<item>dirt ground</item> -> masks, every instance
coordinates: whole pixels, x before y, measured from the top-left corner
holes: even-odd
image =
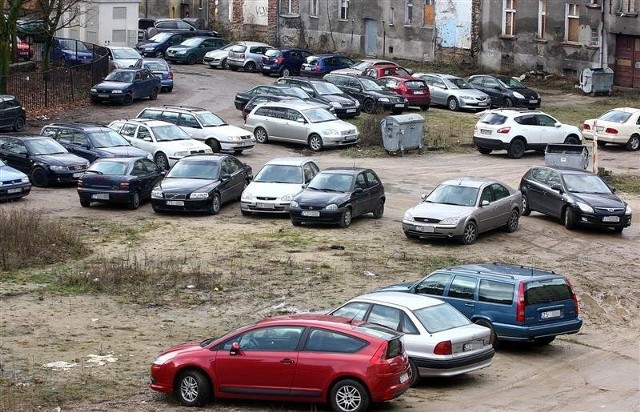
[[[375,168],[385,185],[388,201],[383,219],[357,218],[349,229],[292,226],[286,217],[242,217],[238,203],[227,204],[217,216],[156,215],[147,203],[135,212],[111,206],[80,207],[74,187],[37,189],[22,201],[0,205],[4,208],[29,208],[76,225],[93,251],[87,262],[102,258],[179,259],[219,275],[219,289],[210,293],[187,282],[153,295],[156,284],[147,285],[151,292],[142,296],[70,295],[48,292],[35,282],[0,284],[0,410],[53,410],[57,405],[64,411],[168,411],[182,409],[172,398],[152,392],[147,386],[150,363],[161,350],[183,341],[204,339],[272,314],[331,308],[356,295],[382,285],[420,278],[422,269],[451,262],[501,261],[554,270],[569,276],[578,294],[584,325],[579,334],[560,337],[549,346],[506,345],[499,350],[491,367],[456,378],[426,380],[397,400],[376,408],[391,411],[418,410],[573,410],[640,411],[640,321],[640,295],[635,288],[640,270],[640,193],[622,193],[636,212],[632,227],[619,234],[594,230],[567,231],[560,223],[535,213],[520,220],[520,228],[513,234],[498,231],[482,235],[474,246],[462,246],[452,242],[418,242],[404,238],[401,227],[402,213],[442,179],[463,175],[498,177],[515,187],[528,167],[545,161],[538,153],[514,161],[499,153],[487,157],[474,153],[434,153],[382,158],[345,158],[339,150],[330,150],[314,155],[321,167],[350,164]],[[242,119],[232,106],[234,92],[265,81],[262,75],[214,71],[205,68],[176,66],[178,82],[174,93],[161,95],[158,103],[204,106],[223,115],[231,124],[241,125]],[[121,117],[134,117],[148,102],[142,100],[127,108],[94,106],[55,116],[64,120],[109,121]],[[608,147],[600,150],[600,164],[616,173],[638,173],[638,154]],[[221,411],[314,410],[308,405],[230,402],[216,402],[205,409]],[[282,145],[262,145],[240,157],[257,171],[268,159],[300,152]],[[545,91],[545,104],[575,104],[577,96],[560,91]],[[55,118],[30,121],[33,130]],[[181,85],[197,85],[195,94]],[[63,276],[65,268],[50,269]],[[590,98],[581,97],[581,104],[589,104]]]

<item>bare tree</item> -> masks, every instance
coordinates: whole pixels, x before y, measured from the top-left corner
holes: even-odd
[[[15,35],[18,13],[26,0],[0,0],[4,13],[0,15],[0,93],[6,93],[7,80],[6,77],[9,73],[10,62],[16,60],[17,52],[17,47]]]

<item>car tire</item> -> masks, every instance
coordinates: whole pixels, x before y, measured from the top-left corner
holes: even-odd
[[[626,149],[630,151],[636,151],[640,149],[640,136],[634,134],[634,135],[631,136],[629,140],[625,146]]]
[[[413,387],[417,386],[419,383],[421,378],[418,371],[417,366],[416,366],[414,361],[410,360],[409,361],[411,373],[410,386]]]
[[[430,109],[430,105],[424,105],[419,107],[422,109],[420,110],[424,111],[428,111]]]
[[[369,393],[361,383],[352,379],[339,380],[331,389],[330,394],[330,404],[334,411],[339,412],[361,412],[368,409],[370,401]]]
[[[41,167],[36,167],[31,173],[30,179],[32,184],[37,187],[47,187],[49,184],[49,179],[46,171]]]
[[[597,142],[597,146],[600,147],[605,147],[607,143],[603,141],[599,140]]]
[[[301,224],[302,222],[294,220],[291,221],[291,222],[293,226],[301,226]]]
[[[13,127],[12,128],[14,132],[18,132],[22,130],[24,128],[26,119],[24,117],[20,116],[14,121]]]
[[[268,141],[268,136],[267,132],[264,128],[260,127],[257,127],[254,131],[254,138],[255,136],[257,142],[260,143],[267,143]]]
[[[323,147],[323,142],[321,137],[317,134],[313,134],[309,137],[308,142],[309,149],[315,152],[319,152]]]
[[[478,152],[484,155],[488,155],[488,154],[492,153],[492,149],[485,148],[479,147],[477,147]]]
[[[379,219],[383,217],[384,211],[385,203],[384,199],[379,199],[375,209],[373,211],[373,216],[375,219]]]
[[[90,204],[91,202],[87,200],[82,200],[81,198],[80,203],[81,207],[85,208],[90,207]]]
[[[140,197],[140,193],[136,191],[137,192],[134,192],[128,204],[128,208],[131,210],[135,210],[139,208],[141,202]]]
[[[230,69],[229,68],[226,57],[225,59],[221,60],[220,64],[220,68],[226,70]]]
[[[244,66],[244,70],[247,72],[251,72],[252,73],[256,70],[256,66],[255,62],[249,61],[251,62],[246,62],[248,63]]]
[[[400,114],[404,112],[404,108],[397,109],[395,108],[394,109],[393,108],[391,112],[393,115],[397,115]]]
[[[517,230],[519,221],[520,213],[517,209],[513,209],[505,226],[505,228],[508,233],[512,233],[516,231]]]
[[[526,149],[526,145],[525,142],[520,139],[516,138],[517,139],[512,140],[511,144],[510,144],[507,152],[508,156],[509,157],[513,159],[519,159],[523,156]]]
[[[169,163],[167,158],[165,154],[161,152],[160,152],[155,155],[154,160],[156,164],[161,170],[165,171],[169,169]]]
[[[567,206],[564,211],[563,216],[563,220],[565,228],[569,230],[573,230],[576,226],[576,218],[575,213],[571,207]]]
[[[187,58],[186,62],[190,65],[194,65],[197,61],[197,56],[194,54],[190,54]]]
[[[239,155],[243,153],[243,150],[234,150],[234,155]]]
[[[375,101],[371,99],[366,99],[368,100],[365,100],[362,106],[362,111],[369,114],[374,113],[375,109]]]
[[[159,51],[157,52],[156,52],[154,57],[158,58],[162,58],[164,59],[165,57],[164,52],[160,51]]]
[[[531,210],[529,206],[528,197],[528,195],[527,194],[523,192],[522,195],[522,204],[523,208],[521,216],[528,216],[531,214]]]
[[[220,194],[216,192],[213,196],[209,210],[209,214],[214,215],[218,214],[221,208],[221,201]]]
[[[342,228],[346,228],[350,226],[352,221],[353,216],[352,215],[352,211],[351,207],[346,207],[344,210],[340,219],[339,226]]]
[[[490,331],[490,341],[494,349],[497,349],[499,345],[499,340],[492,324],[488,320],[482,319],[477,319],[473,321],[475,324],[486,327],[491,330]]]
[[[465,225],[463,233],[461,237],[462,243],[466,245],[470,245],[475,243],[477,239],[478,235],[478,229],[476,223],[471,221]]]
[[[508,97],[506,97],[503,101],[503,107],[513,107],[513,101]]]
[[[124,106],[128,106],[132,104],[133,102],[133,98],[132,94],[128,93],[124,96],[122,104]]]
[[[156,100],[158,97],[159,92],[158,88],[153,88],[149,96],[149,99],[152,100]]]
[[[615,233],[622,233],[624,228],[622,227],[615,227],[613,228]]]
[[[235,72],[236,71],[238,70],[238,67],[229,65],[227,65],[230,70]]]
[[[450,97],[447,102],[447,107],[452,111],[458,111],[459,109],[459,104],[456,98],[454,97]]]
[[[542,346],[547,345],[554,341],[555,340],[555,336],[546,336],[548,337],[535,338],[534,341],[535,344],[538,345]]]
[[[202,372],[195,370],[188,370],[182,373],[181,373],[177,380],[176,391],[176,395],[180,402],[185,406],[202,406],[210,399],[211,393],[211,386],[208,380]]]
[[[564,144],[571,145],[578,145],[580,144],[580,140],[577,136],[573,135],[570,135],[565,139]]]
[[[217,140],[213,139],[210,139],[206,141],[206,144],[212,149],[213,153],[219,153],[221,150],[221,146],[219,142]]]
[[[173,86],[169,86],[171,87],[167,87],[166,90],[169,94],[170,93],[173,91]]]
[[[281,71],[280,75],[282,76],[280,77],[287,77],[291,76],[291,69],[287,67],[284,67]]]

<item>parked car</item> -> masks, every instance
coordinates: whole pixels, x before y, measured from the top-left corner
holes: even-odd
[[[124,105],[131,105],[135,99],[146,98],[150,100],[156,100],[161,88],[161,80],[156,76],[147,68],[130,68],[128,69],[116,69],[109,73],[103,81],[93,86],[90,91],[90,95],[91,101],[95,103],[108,102],[115,102]]]
[[[409,388],[410,370],[406,353],[399,333],[383,327],[328,315],[298,314],[269,318],[233,331],[219,338],[206,339],[201,342],[185,343],[162,352],[151,367],[151,388],[157,391],[176,395],[182,404],[188,406],[202,406],[212,398],[258,399],[318,403],[329,403],[335,412],[362,412],[367,410],[370,404],[384,402],[399,396]],[[291,393],[291,387],[296,388],[295,393]]]
[[[424,110],[428,110],[431,103],[431,95],[427,83],[422,80],[410,77],[388,76],[383,76],[378,79],[378,82],[384,85],[388,89],[404,97],[407,101],[409,106],[417,106]]]
[[[70,153],[61,145],[50,137],[42,136],[12,136],[0,135],[0,159],[7,165],[28,175],[32,184],[39,187],[46,187],[54,183],[74,183],[87,168],[90,164],[87,160]]]
[[[427,195],[423,195],[423,199],[421,203],[407,210],[404,215],[402,222],[403,231],[408,238],[450,238],[459,239],[463,244],[467,245],[475,243],[479,233],[502,227],[509,233],[517,231],[522,205],[522,196],[520,192],[497,180],[482,178],[462,177],[445,181],[441,183]]]
[[[392,61],[381,59],[363,59],[354,62],[354,64],[346,68],[339,69],[332,71],[332,73],[339,74],[343,74],[362,75],[365,69],[372,67],[383,65],[398,65]]]
[[[204,64],[208,64],[210,68],[228,69],[229,67],[227,63],[228,54],[229,50],[237,43],[231,43],[219,49],[207,52],[203,59]]]
[[[293,198],[290,204],[290,217],[293,225],[298,227],[301,223],[324,224],[336,224],[343,228],[350,226],[353,218],[370,213],[376,220],[383,216],[386,198],[383,184],[375,172],[371,169],[359,168],[344,168],[333,167],[324,170],[317,174],[305,188],[305,189]]]
[[[52,41],[51,54],[51,61],[56,64],[72,66],[91,63],[93,60],[93,52],[87,48],[85,44],[79,40],[54,37]]]
[[[388,76],[392,76],[404,78],[411,78],[412,74],[409,70],[394,64],[395,65],[378,65],[372,66],[364,70],[362,73],[363,76],[370,77],[374,79],[378,79],[382,77]]]
[[[618,196],[614,192],[599,176],[586,171],[558,167],[542,166],[536,166],[529,169],[522,178],[520,184],[523,202],[523,215],[528,216],[533,210],[561,220],[567,229],[573,229],[578,226],[605,228],[611,228],[620,233],[626,227],[631,226],[632,210],[630,206]]]
[[[0,129],[8,129],[17,132],[21,131],[24,127],[26,122],[26,111],[18,99],[12,95],[4,95],[0,94]]]
[[[531,267],[494,263],[484,263],[455,266],[438,269],[416,282],[403,283],[382,288],[378,291],[398,291],[431,296],[441,299],[452,305],[473,322],[491,329],[493,346],[497,347],[501,341],[532,342],[540,344],[549,344],[559,335],[578,333],[582,325],[582,320],[579,315],[578,300],[568,279],[557,273]]]
[[[172,92],[174,85],[174,75],[172,70],[170,66],[164,59],[160,58],[143,58],[141,66],[151,71],[154,75],[160,79],[161,83],[161,91]]]
[[[106,46],[109,57],[109,71],[119,68],[125,68],[138,67],[141,63],[142,56],[137,50],[131,47],[123,46]]]
[[[318,98],[314,98],[302,89],[291,85],[273,84],[268,85],[259,85],[245,91],[238,92],[234,99],[234,104],[237,110],[243,111],[245,104],[253,97],[259,95],[265,95],[288,96],[297,98],[315,106],[320,107],[333,113],[335,113],[334,105],[333,106],[324,100]]]
[[[429,73],[414,73],[412,77],[424,80],[429,87],[432,105],[440,105],[445,106],[454,111],[462,109],[477,110],[484,110],[490,108],[491,102],[489,95],[471,86],[459,77],[447,74]]]
[[[25,61],[29,61],[33,58],[34,54],[34,50],[29,43],[25,42],[18,37],[16,39],[16,45],[17,53],[19,58]]]
[[[239,69],[249,72],[253,72],[260,69],[262,58],[267,50],[273,49],[274,48],[265,43],[242,41],[244,42],[239,42],[229,49],[227,60],[227,64],[230,70],[235,71]]]
[[[371,78],[363,76],[355,76],[330,73],[324,76],[324,80],[334,84],[344,92],[353,97],[360,102],[362,109],[365,113],[373,113],[380,110],[388,110],[395,114],[399,114],[408,108],[408,101],[403,97],[392,91],[385,90]]]
[[[541,97],[537,92],[525,86],[518,80],[512,77],[504,75],[473,75],[466,80],[471,86],[489,95],[491,99],[491,105],[494,107],[522,107],[531,109],[535,109],[541,107]]]
[[[86,159],[90,162],[100,158],[109,157],[151,157],[146,151],[133,146],[123,137],[118,133],[107,127],[99,124],[79,123],[52,123],[42,128],[40,134],[51,137],[65,147],[69,152]]]
[[[354,98],[345,93],[333,84],[324,80],[301,77],[294,77],[291,76],[278,79],[275,84],[294,86],[302,89],[311,96],[332,106],[335,111],[336,116],[340,118],[352,118],[360,114],[360,103]]]
[[[547,144],[571,144],[576,145],[582,143],[580,130],[574,126],[562,123],[544,112],[527,110],[503,109],[494,109],[480,113],[480,119],[474,127],[473,142],[480,154],[489,154],[495,150],[506,150],[508,157],[516,159],[521,158],[527,150],[545,151]]]
[[[236,154],[240,154],[245,150],[252,149],[255,145],[255,138],[245,130],[239,127],[228,124],[220,117],[216,114],[202,108],[186,106],[176,106],[166,105],[163,107],[149,107],[145,108],[138,114],[137,118],[145,118],[165,121],[176,125],[180,127],[189,134],[191,138],[202,141],[211,148],[213,152],[228,151],[232,151]]]
[[[136,49],[145,57],[166,58],[166,51],[169,47],[180,44],[187,39],[198,36],[211,37],[216,37],[215,33],[210,31],[194,30],[192,31],[165,31],[157,33],[146,41],[143,41],[136,44]]]
[[[150,199],[152,190],[163,177],[163,172],[154,162],[145,157],[112,157],[98,159],[92,163],[82,176],[78,179],[77,188],[81,207],[89,207],[92,202],[124,204],[131,210],[138,209],[142,201]]]
[[[220,37],[198,37],[200,36],[187,39],[178,45],[170,46],[166,52],[166,60],[176,63],[184,63],[189,64],[202,63],[205,54],[210,51],[218,49],[230,43],[227,39]]]
[[[297,194],[313,179],[320,169],[313,159],[304,157],[288,157],[273,159],[267,162],[260,170],[242,194],[241,199],[241,211],[243,215],[249,215],[253,213],[288,213],[291,200]]]
[[[604,146],[608,143],[622,145],[628,150],[635,151],[640,149],[640,109],[627,107],[623,107],[610,110],[596,119],[586,119],[583,124],[582,135],[585,140],[593,140],[597,132],[597,142],[600,147]]]
[[[152,207],[155,212],[206,212],[212,214],[217,214],[223,204],[233,200],[239,200],[243,191],[247,187],[253,176],[251,167],[231,155],[196,155],[183,157],[175,164],[162,180],[152,191]]]
[[[246,118],[251,111],[258,105],[264,103],[271,102],[275,102],[304,103],[304,100],[296,97],[291,96],[287,96],[264,94],[258,94],[250,98],[250,100],[243,106],[242,111],[243,118],[246,122]]]
[[[306,58],[306,62],[302,64],[300,75],[314,77],[321,77],[334,70],[341,69],[353,66],[354,61],[348,57],[337,54],[321,54],[317,55],[313,55]]]
[[[264,75],[268,75],[275,74],[279,76],[287,76],[299,74],[301,69],[302,64],[306,61],[306,58],[312,55],[311,51],[305,49],[288,47],[288,48],[266,50],[265,54],[262,57],[261,66],[261,70]]]
[[[258,143],[266,143],[270,141],[282,141],[307,145],[313,151],[319,151],[326,147],[350,145],[358,143],[359,139],[359,132],[355,126],[337,118],[326,110],[315,105],[291,102],[274,102],[263,104],[257,107],[247,116],[244,127],[253,133]]]
[[[4,161],[0,159],[0,201],[14,199],[18,199],[27,196],[31,190],[31,184],[28,176],[24,173],[12,167],[7,165]]]
[[[154,161],[162,170],[166,170],[173,165],[181,158],[191,154],[212,154],[211,148],[205,144],[193,139],[183,130],[174,124],[163,121],[148,119],[129,119],[110,122],[109,127],[122,135],[134,146],[144,150],[152,155]]]
[[[454,307],[442,300],[422,295],[410,295],[400,292],[389,291],[363,295],[353,298],[328,314],[382,325],[404,334],[403,341],[410,361],[412,385],[416,385],[421,377],[450,377],[470,372],[491,366],[495,351],[491,345],[491,329],[473,323]]]
[[[44,26],[44,20],[37,18],[25,18],[16,20],[16,35],[30,45],[37,43],[44,43],[48,36]]]

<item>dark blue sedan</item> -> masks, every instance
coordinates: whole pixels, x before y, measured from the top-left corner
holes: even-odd
[[[14,199],[21,198],[29,194],[31,189],[31,184],[28,176],[22,172],[7,165],[0,159],[0,200]]]
[[[140,206],[141,202],[150,198],[152,189],[162,178],[164,173],[154,162],[145,157],[134,158],[128,157],[126,158],[102,158],[95,161],[79,179],[77,189],[80,201],[81,207],[89,207],[92,202],[124,204],[131,209],[136,209]]]
[[[147,68],[130,68],[128,69],[115,69],[105,77],[104,81],[93,86],[90,91],[90,97],[93,102],[116,102],[124,105],[128,105],[132,104],[134,99],[144,98],[148,97],[151,101],[156,99],[161,89],[161,80],[156,76]]]

